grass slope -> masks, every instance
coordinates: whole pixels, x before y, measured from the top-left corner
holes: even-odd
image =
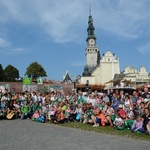
[[[113,128],[107,126],[103,127],[102,126],[96,127],[92,127],[92,125],[80,123],[78,122],[68,122],[70,123],[58,124],[57,125],[64,127],[74,128],[87,131],[91,131],[93,132],[107,134],[111,135],[115,135],[129,138],[144,140],[150,140],[150,136],[148,135],[143,134],[131,133],[130,130],[117,130]],[[51,125],[51,122],[47,122],[50,123]]]

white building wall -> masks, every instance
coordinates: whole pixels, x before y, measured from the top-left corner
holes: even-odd
[[[104,84],[109,81],[114,79],[114,75],[117,74],[121,73],[120,72],[119,63],[119,59],[115,58],[117,57],[115,56],[109,51],[108,50],[104,56],[103,55],[101,62],[100,60],[100,65],[93,71],[92,76],[95,76],[96,80],[95,78],[96,83],[94,84]]]
[[[102,77],[101,83],[104,84],[109,81],[114,79],[114,75],[117,74],[121,73],[120,72],[119,63],[119,59],[109,51],[107,51],[104,56],[103,55],[101,62],[100,60],[101,70],[101,79]]]
[[[92,53],[88,52],[86,55],[86,65],[89,67],[95,67],[97,64],[97,53],[96,52]]]
[[[81,83],[79,84],[86,84],[88,79],[89,83],[90,84],[95,85],[95,77],[90,76],[86,77],[88,76],[82,76],[80,81]]]
[[[102,69],[100,65],[96,67],[92,74],[93,77],[94,75],[95,79],[95,85],[101,84],[102,82],[101,73],[101,69]]]

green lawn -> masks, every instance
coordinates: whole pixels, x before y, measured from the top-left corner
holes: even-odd
[[[150,140],[150,136],[149,135],[141,134],[131,133],[130,130],[117,130],[113,128],[107,127],[109,126],[101,127],[103,126],[95,127],[91,127],[93,126],[89,124],[85,124],[76,122],[71,122],[67,123],[61,124],[56,124],[63,127],[76,128],[76,129],[90,131],[100,133],[112,135],[115,135],[124,137],[137,139],[144,140]],[[50,123],[51,125],[51,122],[47,122]]]

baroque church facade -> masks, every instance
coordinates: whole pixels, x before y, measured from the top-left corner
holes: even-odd
[[[119,74],[120,73],[119,60],[116,56],[117,55],[113,54],[109,49],[104,55],[100,56],[100,51],[97,46],[95,33],[94,32],[95,30],[93,22],[93,19],[90,12],[90,14],[88,20],[87,36],[86,43],[85,55],[86,57],[86,64],[84,68],[84,71],[80,79],[78,79],[77,83],[79,84],[83,84],[83,85],[88,83],[90,85],[103,85],[107,82],[111,80],[113,80],[115,74]]]
[[[149,83],[150,79],[150,75],[147,71],[145,67],[142,65],[139,69],[139,70],[132,66],[133,67],[129,66],[127,66],[123,69],[125,70],[119,75],[123,74],[124,76],[123,75],[123,80],[129,81],[133,83],[136,83],[136,85],[142,84]],[[117,80],[117,79],[118,78],[114,79]]]

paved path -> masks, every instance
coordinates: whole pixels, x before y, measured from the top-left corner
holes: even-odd
[[[78,130],[76,129],[66,128],[55,125],[50,124],[33,122],[29,120],[22,120],[16,119],[18,120],[4,120],[0,121],[0,150],[63,150],[102,150],[130,150],[128,149],[135,150],[150,150],[150,141],[135,140],[126,138],[108,135],[101,134],[92,132]]]

